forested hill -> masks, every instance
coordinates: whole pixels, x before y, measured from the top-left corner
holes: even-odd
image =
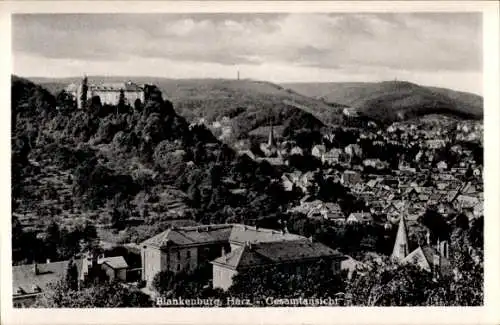
[[[14,126],[12,130],[12,188],[13,212],[25,226],[42,230],[50,220],[70,227],[79,222],[90,221],[117,231],[123,230],[128,237],[124,240],[138,241],[156,233],[175,221],[213,223],[251,221],[279,212],[287,198],[279,185],[272,181],[281,174],[266,162],[258,164],[245,156],[240,157],[226,145],[222,144],[202,125],[191,125],[174,110],[172,103],[164,99],[158,89],[150,93],[144,105],[133,109],[121,103],[116,107],[107,107],[94,100],[90,101],[87,110],[75,110],[67,97],[61,95],[56,98],[41,87],[29,81],[13,76],[12,81],[12,114]]]
[[[327,124],[337,124],[341,118],[341,109],[336,109],[320,100],[313,99],[269,82],[251,80],[209,79],[174,79],[147,77],[130,77],[134,82],[155,84],[174,105],[177,112],[191,122],[195,122],[203,118],[209,124],[215,121],[220,121],[228,118],[235,138],[246,138],[250,132],[267,126],[271,123],[284,128],[295,128],[298,120],[308,121],[307,125],[317,130]],[[37,79],[55,95],[71,82],[80,83],[80,78],[48,79]],[[127,77],[111,77],[89,76],[89,79],[97,83],[103,82],[122,81]]]
[[[437,113],[456,116],[460,118],[479,119],[483,118],[483,101],[482,97],[474,94],[456,91],[449,89],[423,86],[408,82],[400,81],[386,81],[388,82],[368,83],[361,82],[345,83],[304,83],[284,84],[284,86],[304,95],[323,100],[329,103],[357,108],[360,112],[372,118],[380,120],[393,120],[401,118],[409,118]]]

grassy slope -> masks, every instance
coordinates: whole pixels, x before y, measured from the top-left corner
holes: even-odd
[[[456,115],[467,118],[482,118],[483,112],[482,97],[468,93],[455,91],[448,89],[422,86],[407,82],[395,81],[387,81],[389,82],[371,83],[307,83],[285,84],[284,86],[305,95],[322,99],[327,102],[356,107],[368,115],[377,118],[382,118],[386,116],[394,117],[401,112],[407,117],[423,115],[436,112]]]

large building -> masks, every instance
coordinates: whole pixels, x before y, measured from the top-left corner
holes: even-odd
[[[308,266],[312,265],[321,260],[327,261],[331,263],[332,273],[340,270],[341,263],[343,256],[339,252],[311,239],[303,238],[302,239],[289,241],[265,242],[254,244],[247,243],[222,256],[211,262],[213,265],[213,287],[226,290],[232,285],[234,276],[239,272],[251,269],[275,266],[280,266],[284,270],[291,273],[298,273],[307,270]]]
[[[85,76],[80,84],[71,84],[67,86],[65,90],[76,100],[77,106],[79,109],[84,108],[85,104],[82,97],[86,97],[86,102],[95,96],[99,96],[102,105],[117,105],[119,102],[121,92],[123,91],[125,103],[132,106],[138,98],[143,104],[145,100],[144,91],[144,87],[130,81],[117,83],[113,83],[89,84]]]
[[[308,238],[283,231],[259,228],[238,224],[220,224],[175,228],[169,229],[147,240],[141,244],[142,278],[150,287],[155,275],[160,272],[168,270],[175,273],[183,271],[193,270],[201,265],[212,262],[213,266],[213,287],[229,288],[232,276],[242,268],[281,263],[303,264],[318,260],[321,258],[331,260],[333,269],[339,269],[342,254],[319,243],[314,243]],[[252,263],[242,264],[245,260],[239,257],[249,255],[256,256]]]

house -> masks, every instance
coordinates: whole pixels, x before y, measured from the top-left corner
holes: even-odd
[[[376,187],[379,183],[382,180],[377,178],[378,179],[373,179],[369,180],[366,184],[367,187],[372,189]]]
[[[349,256],[345,256],[345,259],[341,261],[341,270],[347,272],[347,279],[351,279],[355,272],[362,274],[366,271],[368,266],[364,263],[354,259],[353,258]]]
[[[142,278],[150,287],[155,275],[160,272],[168,270],[175,273],[183,271],[191,271],[202,265],[206,264],[213,260],[247,244],[252,244],[274,242],[286,242],[305,239],[305,237],[288,233],[284,230],[280,231],[237,224],[214,224],[186,227],[173,227],[144,241],[141,245]]]
[[[302,156],[303,154],[303,149],[297,146],[295,146],[291,149],[290,154],[291,155],[298,155]]]
[[[345,220],[345,216],[340,207],[339,204],[330,202],[324,203],[322,202],[315,206],[314,206],[308,211],[307,216],[309,218],[319,218],[343,223]]]
[[[437,167],[439,171],[443,171],[448,169],[448,165],[445,161],[441,161],[437,163]]]
[[[123,256],[106,257],[103,255],[98,256],[88,252],[84,254],[78,269],[79,281],[82,284],[96,277],[112,282],[115,281],[121,281],[125,282],[127,279],[127,275],[128,265]]]
[[[361,177],[360,173],[356,172],[352,170],[345,170],[341,177],[341,183],[344,185],[353,185],[361,182]]]
[[[454,200],[455,206],[455,207],[459,209],[464,208],[472,208],[478,204],[480,203],[479,198],[475,196],[469,195],[465,195],[461,194],[457,196],[455,202]]]
[[[311,155],[319,159],[322,159],[323,156],[326,151],[326,147],[323,145],[316,145],[312,148],[311,153]]]
[[[252,269],[267,268],[277,266],[281,268],[288,273],[298,273],[305,272],[309,266],[314,264],[322,260],[331,263],[332,274],[339,271],[343,255],[337,251],[311,239],[304,237],[298,240],[253,243],[247,242],[228,253],[212,261],[213,269],[213,287],[226,290],[232,285],[234,276],[242,271]]]
[[[430,139],[425,141],[425,144],[428,148],[433,149],[437,149],[445,147],[446,143],[445,140],[441,139]]]
[[[324,153],[321,159],[323,163],[334,164],[336,164],[340,162],[343,152],[342,150],[337,148],[334,148]]]
[[[250,159],[255,160],[256,158],[255,154],[250,150],[240,150],[239,152],[238,150],[238,155],[241,156],[245,155],[249,157]]]
[[[127,279],[127,271],[129,267],[123,256],[116,256],[112,257],[106,257],[97,262],[101,265],[102,270],[104,271],[108,278],[111,282],[116,280],[125,282]]]
[[[289,176],[290,175],[283,174],[281,177],[283,187],[285,190],[286,191],[292,191],[293,187],[294,187],[295,183]]]
[[[363,165],[366,167],[372,167],[376,169],[383,169],[388,167],[388,165],[387,163],[382,161],[379,159],[366,159],[363,161]]]
[[[71,260],[52,262],[48,260],[47,263],[37,263],[12,266],[13,300],[13,307],[27,307],[31,306],[39,295],[50,289],[50,285],[54,284],[63,279],[66,273],[69,263],[81,264],[81,260]]]
[[[362,158],[363,152],[361,147],[357,144],[350,144],[344,148],[344,152],[346,153],[349,158],[349,161],[354,157]]]
[[[346,221],[348,223],[352,223],[350,224],[357,223],[371,223],[373,220],[371,213],[361,211],[363,212],[354,212],[350,214]]]

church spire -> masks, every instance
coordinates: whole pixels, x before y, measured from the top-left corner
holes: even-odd
[[[277,146],[276,145],[276,144],[274,136],[274,130],[273,125],[274,124],[270,123],[270,130],[268,140],[268,146],[269,148]]]
[[[402,213],[401,217],[400,218],[398,229],[394,246],[392,254],[392,257],[400,261],[401,260],[405,258],[408,254],[408,238],[407,231],[405,223],[405,213]]]

